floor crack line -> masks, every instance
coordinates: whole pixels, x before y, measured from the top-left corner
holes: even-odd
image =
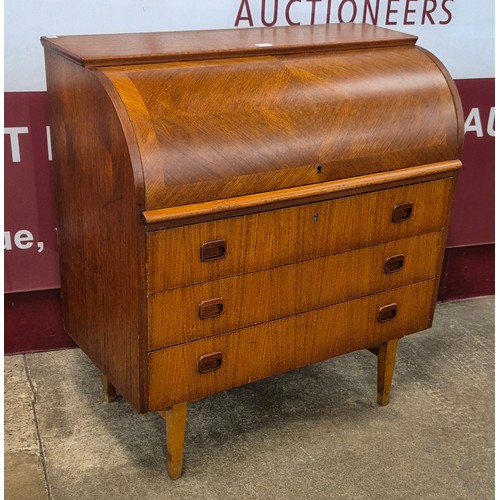
[[[32,379],[29,367],[26,356],[26,354],[23,354],[23,360],[24,364],[25,372],[32,394],[32,401],[31,401],[36,431],[37,439],[42,465],[44,475],[45,485],[48,494],[48,498],[51,499],[53,498],[51,492],[50,485],[48,477],[48,473],[46,460],[45,453],[41,437],[38,420],[36,404],[37,400],[37,393],[34,385]]]

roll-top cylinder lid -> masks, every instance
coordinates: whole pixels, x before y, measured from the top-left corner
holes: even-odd
[[[144,208],[149,210],[275,190],[456,159],[460,153],[463,131],[461,107],[454,83],[442,64],[431,54],[415,45],[416,37],[364,24],[344,24],[277,28],[123,35],[92,35],[41,39],[45,47],[80,65],[90,68],[100,80],[113,103],[124,127],[128,127],[127,141],[144,179]]]

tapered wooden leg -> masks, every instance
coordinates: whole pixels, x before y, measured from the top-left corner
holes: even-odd
[[[115,401],[115,400],[117,396],[117,392],[115,386],[104,376],[102,376],[104,395],[104,397],[105,401],[109,403]]]
[[[187,411],[187,403],[180,403],[161,413],[165,420],[166,426],[167,469],[169,477],[174,480],[180,478],[182,474],[184,439],[185,432]]]
[[[382,407],[389,403],[393,374],[396,357],[398,343],[398,339],[394,339],[383,344],[377,348],[378,367],[377,386],[377,401]]]

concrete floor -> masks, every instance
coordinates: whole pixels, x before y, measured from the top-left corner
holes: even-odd
[[[113,404],[103,403],[100,373],[79,350],[72,350],[5,357],[5,499],[14,499],[198,499],[451,499],[494,499],[494,298],[489,297],[438,305],[433,329],[407,337],[400,342],[391,403],[382,409],[375,402],[376,357],[365,350],[213,396],[189,406],[183,478],[173,482],[165,474],[164,423],[158,414],[137,415],[121,397]]]

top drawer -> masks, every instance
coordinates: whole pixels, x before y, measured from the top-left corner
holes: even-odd
[[[446,223],[448,203],[454,181],[450,178],[304,205],[209,222],[155,231],[147,233],[147,275],[149,292],[155,292],[300,261],[442,229]]]

